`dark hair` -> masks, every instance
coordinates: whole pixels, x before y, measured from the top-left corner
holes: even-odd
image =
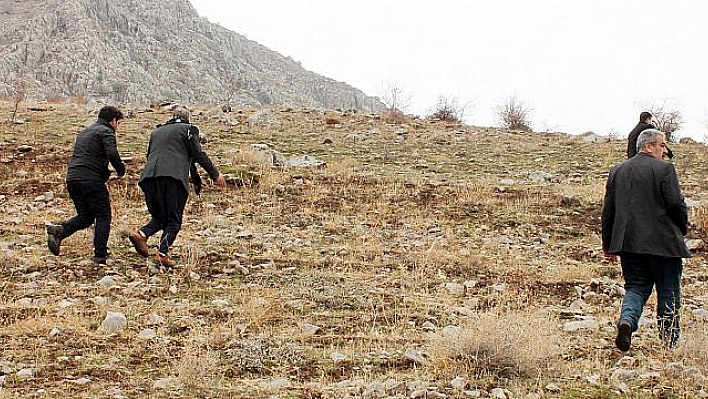
[[[651,118],[654,116],[649,112],[643,111],[645,112],[641,112],[640,115],[639,122],[644,122],[647,118]]]
[[[114,119],[118,120],[122,120],[124,117],[123,113],[115,106],[104,106],[99,110],[98,118],[110,122]]]

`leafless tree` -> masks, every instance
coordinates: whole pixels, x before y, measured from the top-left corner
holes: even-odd
[[[16,78],[14,86],[13,101],[13,111],[10,119],[12,124],[16,124],[16,118],[19,106],[25,99],[27,95],[28,86],[27,81],[24,74],[18,74]]]
[[[532,131],[531,124],[531,116],[532,108],[525,102],[512,95],[494,109],[496,116],[501,127],[513,130],[520,130],[530,132]]]
[[[427,116],[430,119],[453,122],[459,122],[463,120],[470,104],[470,102],[462,103],[454,96],[445,96],[441,94],[438,99],[433,111]]]
[[[381,99],[389,111],[404,113],[410,105],[412,97],[403,87],[401,83],[397,82],[388,82],[385,87],[381,95]]]
[[[683,127],[684,121],[682,113],[675,109],[667,107],[667,100],[663,100],[660,104],[651,104],[645,108],[653,115],[653,122],[657,129],[664,132],[667,141],[674,141],[674,133]]]

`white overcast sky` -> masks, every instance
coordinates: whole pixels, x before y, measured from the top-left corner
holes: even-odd
[[[471,102],[466,120],[473,125],[490,126],[496,124],[493,108],[512,95],[531,105],[534,131],[559,131],[575,134],[591,130],[596,133],[626,135],[636,123],[644,105],[665,103],[667,108],[681,111],[686,123],[679,135],[704,140],[708,131],[708,1],[602,0],[587,1],[565,0],[313,0],[306,1],[284,0],[231,1],[227,0],[190,0],[200,15],[284,55],[301,62],[304,68],[361,89],[367,94],[381,96],[389,83],[395,83],[411,96],[410,113],[425,115],[433,108],[439,95],[456,98],[462,103]]]

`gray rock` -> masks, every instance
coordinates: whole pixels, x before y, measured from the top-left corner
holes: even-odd
[[[593,330],[591,331],[599,330],[599,324],[597,320],[593,318],[587,318],[587,319],[576,321],[568,322],[563,325],[563,330],[567,332],[574,332],[584,330]]]
[[[267,386],[270,389],[280,389],[289,388],[293,385],[291,381],[287,378],[279,378],[269,382]]]
[[[105,318],[101,324],[99,330],[109,334],[117,333],[123,330],[127,327],[127,319],[125,315],[119,312],[108,312]]]
[[[686,240],[686,245],[689,250],[693,252],[701,250],[704,248],[704,243],[702,239],[688,239],[690,240]]]
[[[428,360],[419,352],[413,349],[410,349],[410,348],[405,351],[404,356],[405,359],[412,361],[416,364],[423,366],[427,365],[428,364]]]
[[[218,307],[222,308],[227,307],[230,305],[228,301],[221,299],[216,299],[211,302],[212,305]]]
[[[304,323],[303,322],[300,326],[301,331],[305,336],[310,337],[315,335],[320,329],[320,327],[315,325]]]
[[[493,388],[490,392],[490,397],[496,399],[507,399],[507,396],[505,390],[501,388]]]
[[[35,370],[32,368],[23,368],[16,373],[16,376],[18,380],[24,380],[33,378],[35,375]]]
[[[116,279],[111,276],[105,276],[99,280],[98,283],[101,287],[108,288],[110,288],[117,285]]]
[[[457,376],[449,383],[452,388],[454,389],[461,390],[465,389],[467,385],[467,381],[463,378],[459,376]]]
[[[146,340],[150,340],[156,338],[157,336],[156,332],[152,329],[148,328],[141,331],[137,336],[139,339]]]
[[[692,312],[693,316],[697,318],[704,319],[708,320],[708,310],[701,308],[697,309],[694,309]]]
[[[458,296],[462,296],[465,294],[465,290],[466,290],[464,285],[456,283],[446,283],[444,287],[451,295]]]
[[[285,160],[285,166],[291,167],[306,168],[318,168],[326,166],[326,162],[315,158],[311,156],[307,155],[297,156],[299,155],[294,155]]]

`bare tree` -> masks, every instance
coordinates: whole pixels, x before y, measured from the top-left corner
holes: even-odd
[[[675,109],[667,107],[667,100],[663,100],[660,104],[652,104],[645,108],[653,115],[653,121],[656,128],[664,133],[667,141],[674,141],[674,133],[683,127],[684,121],[682,113]]]
[[[531,124],[531,114],[532,108],[525,102],[519,99],[515,96],[511,96],[495,108],[495,114],[497,115],[498,121],[501,127],[513,130],[520,130],[530,132],[532,131]]]
[[[13,100],[13,111],[10,120],[12,124],[16,124],[16,118],[19,106],[25,99],[27,95],[27,87],[28,85],[26,80],[24,74],[19,74],[16,78],[14,87]]]
[[[400,82],[388,82],[382,93],[381,98],[382,101],[386,106],[389,111],[404,113],[410,105],[412,97],[403,87]]]
[[[433,111],[428,115],[428,119],[432,119],[451,122],[459,122],[463,120],[470,104],[469,101],[465,103],[461,104],[457,98],[453,96],[445,96],[441,94],[438,99]]]

